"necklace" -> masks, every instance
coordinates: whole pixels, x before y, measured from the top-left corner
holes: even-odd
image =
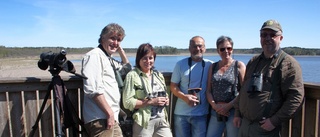
[[[222,61],[220,61],[220,64],[221,68],[224,67],[228,67],[232,64],[233,60],[233,59],[229,60],[228,59],[227,63],[225,63]]]
[[[230,67],[233,61],[233,59],[232,59],[226,63],[222,63],[224,62],[222,61],[219,62],[219,67],[220,69],[219,68],[220,74],[220,75],[224,74],[229,67],[229,65]]]

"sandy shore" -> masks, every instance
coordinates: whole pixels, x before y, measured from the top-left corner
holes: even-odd
[[[13,77],[51,77],[51,73],[47,70],[41,70],[37,65],[39,58],[37,55],[36,57],[20,58],[14,58],[4,59],[0,59],[0,78],[4,79],[4,78],[8,77],[12,78]],[[67,58],[69,60],[83,59],[82,58],[83,55],[74,54],[76,55],[68,55]],[[76,73],[80,73],[81,69],[81,62],[75,62],[73,63],[76,69]],[[75,74],[71,74],[64,71],[62,71],[58,74],[61,76],[71,76]]]
[[[51,73],[47,70],[41,70],[38,66],[37,64],[39,59],[39,56],[33,56],[35,57],[19,58],[12,58],[0,59],[0,79],[4,79],[8,77],[12,78],[15,77],[51,77]],[[68,60],[81,60],[84,54],[68,54],[67,57]],[[81,63],[82,62],[78,61],[76,62],[72,62],[75,67],[76,71],[76,73],[81,73]],[[74,74],[71,74],[64,71],[62,71],[58,74],[61,76],[74,76]],[[127,53],[127,57],[134,56],[135,56],[135,53]],[[178,55],[189,55],[189,53],[182,53]],[[118,57],[118,54],[113,55]],[[163,56],[161,55],[156,55],[159,56]],[[135,62],[130,62],[133,63]]]

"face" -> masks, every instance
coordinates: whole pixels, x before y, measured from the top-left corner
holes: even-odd
[[[219,45],[218,44],[218,49],[217,49],[219,54],[222,59],[232,58],[231,55],[233,51],[233,48],[230,42],[228,41],[224,41],[224,42]]]
[[[265,55],[270,56],[276,53],[276,51],[280,48],[280,44],[283,38],[281,30],[277,32],[270,29],[260,30],[260,42]]]
[[[104,48],[107,52],[107,53],[111,55],[111,54],[115,53],[120,45],[123,38],[124,37],[120,37],[115,34],[107,34],[103,36],[101,40],[101,43]]]
[[[145,72],[145,73],[151,70],[151,69],[154,65],[154,56],[152,52],[149,52],[149,53],[142,57],[139,62],[140,68],[141,66],[141,71]]]
[[[198,37],[197,37],[193,39],[194,42],[190,44],[189,49],[190,55],[191,53],[191,58],[195,60],[201,60],[206,49],[205,48],[205,44],[203,39]]]

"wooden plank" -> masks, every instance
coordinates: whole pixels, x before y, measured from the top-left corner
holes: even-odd
[[[317,120],[318,120],[316,115],[315,114],[319,114],[319,112],[317,113],[318,109],[317,100],[313,99],[306,99],[305,104],[305,108],[306,114],[305,119],[304,136],[307,137],[315,137],[316,135],[317,129],[315,128],[317,124]]]
[[[47,89],[46,91],[40,92],[39,96],[40,100],[40,108],[43,103],[45,104],[45,108],[42,114],[41,115],[41,120],[39,124],[41,124],[41,128],[42,126],[40,133],[43,137],[50,137],[54,136],[53,132],[54,128],[52,125],[53,125],[52,119],[55,117],[53,117],[52,104],[52,100],[50,95],[48,99],[45,103],[44,100],[45,96],[47,93]],[[49,94],[52,93],[50,90]]]
[[[28,92],[29,91],[43,90],[47,90],[48,84],[49,83],[1,83],[0,88],[0,92],[5,91],[11,92],[22,91]]]
[[[32,129],[32,126],[34,126],[36,119],[38,115],[38,111],[39,111],[37,103],[37,92],[35,91],[31,92],[24,92],[24,100],[23,104],[25,105],[25,115],[24,113],[25,119],[25,124],[26,126],[25,131],[28,136]],[[35,132],[34,136],[38,136],[39,132]]]
[[[9,137],[10,135],[9,123],[8,114],[8,106],[6,96],[6,92],[1,92],[0,95],[0,108],[1,112],[0,119],[1,123],[0,121],[0,130],[1,136],[5,137]]]
[[[23,120],[23,116],[22,99],[21,92],[12,92],[10,93],[9,94],[9,106],[11,111],[10,112],[11,119],[12,129],[13,136],[23,136],[25,135],[24,130]]]
[[[287,121],[282,123],[281,136],[284,137],[289,137],[290,135],[291,130],[290,127],[290,123],[291,122]]]
[[[72,89],[68,89],[67,91],[67,95],[69,98],[72,104],[73,108],[68,108],[72,111],[71,109],[75,110],[75,113],[77,113],[73,115],[78,115],[78,118],[80,118],[77,112],[79,112],[79,108],[78,110],[80,104],[78,104],[79,98],[78,99],[78,94],[77,90]],[[69,133],[68,131],[67,134],[69,136],[75,136],[71,134],[74,132],[72,132],[72,128],[71,127],[69,128],[68,129]],[[67,120],[71,120],[69,119],[64,119]]]
[[[51,122],[52,124],[51,117],[51,100],[50,91],[49,93],[49,97],[47,101],[45,103],[44,100],[44,99],[47,93],[47,89],[46,91],[43,91],[27,92],[25,96],[26,96],[26,108],[26,117],[28,117],[29,118],[26,123],[27,127],[27,135],[29,135],[31,131],[33,126],[36,124],[38,124],[38,128],[35,128],[35,131],[34,136],[40,137],[45,136],[43,137],[49,136],[53,136]],[[40,114],[40,108],[43,104],[44,103],[44,108],[43,113]],[[40,119],[39,123],[36,123],[36,120],[39,115]]]
[[[305,97],[309,99],[309,98],[314,99],[320,99],[320,86],[319,84],[309,83],[304,83],[305,93],[306,91]]]
[[[298,108],[298,109],[291,121],[290,125],[292,126],[289,128],[291,131],[289,137],[299,137],[303,136],[304,119],[304,113],[305,115],[304,110],[305,110],[304,103]]]
[[[0,78],[0,92],[4,92],[5,91],[10,92],[23,91],[27,92],[27,91],[46,90],[48,89],[48,86],[51,81],[51,79],[47,78],[42,79],[40,78],[35,78],[30,77],[26,78],[22,78],[10,79],[5,79],[5,80]],[[81,78],[75,77],[62,77],[62,79],[65,83],[67,88],[73,88],[71,89],[81,88],[83,87],[82,82],[83,82]]]
[[[48,85],[51,81],[51,77],[47,78],[36,78],[28,77],[30,78],[12,79],[0,79],[0,110],[2,110],[0,117],[0,130],[1,136],[21,136],[28,135],[38,115],[39,110],[47,91]],[[299,110],[291,122],[287,123],[286,136],[319,136],[318,132],[319,130],[319,113],[320,85],[312,83],[304,83],[306,99],[305,109]],[[46,106],[41,118],[39,131],[36,132],[35,136],[54,136],[54,130],[53,112],[51,103],[51,99],[44,103]],[[78,94],[80,93],[82,98],[83,98],[82,79],[77,77],[67,77],[63,79],[68,90],[68,92],[71,96],[73,103],[77,104],[76,110],[78,110],[81,115],[81,106],[83,99],[79,100]],[[174,129],[173,122],[173,113],[176,99],[169,91],[171,99],[170,107],[168,107],[168,111],[170,120],[171,128]],[[170,72],[163,73],[168,89],[170,84],[171,74]],[[39,90],[39,96],[38,98],[35,92],[35,91]],[[10,128],[10,120],[13,126],[13,128]],[[24,91],[23,96],[21,95],[21,91]],[[13,134],[10,135],[10,129]],[[24,124],[21,120],[26,121]],[[6,97],[6,92],[9,95]],[[25,112],[23,110],[25,106]]]

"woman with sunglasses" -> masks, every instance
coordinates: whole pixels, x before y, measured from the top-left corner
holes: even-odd
[[[216,40],[217,51],[221,58],[218,62],[213,63],[210,67],[208,74],[207,87],[207,99],[211,107],[211,112],[210,121],[208,124],[207,137],[221,137],[226,128],[226,133],[228,137],[232,137],[237,136],[238,132],[238,128],[233,125],[234,112],[233,103],[237,99],[238,91],[240,90],[240,86],[244,78],[245,70],[245,65],[243,62],[232,59],[233,47],[233,42],[231,38],[226,36],[221,36]]]

